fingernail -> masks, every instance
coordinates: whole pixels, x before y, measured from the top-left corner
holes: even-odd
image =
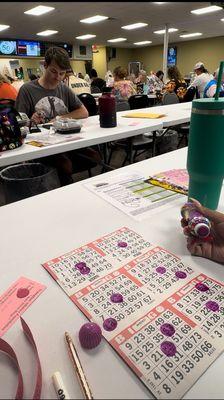
[[[200,202],[197,200],[193,198],[189,198],[189,201],[193,202],[196,206],[201,207],[202,206]]]

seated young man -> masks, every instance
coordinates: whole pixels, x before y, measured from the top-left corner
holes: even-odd
[[[26,113],[31,120],[38,124],[54,120],[58,114],[62,117],[79,119],[88,117],[88,111],[72,90],[62,82],[65,77],[67,71],[71,69],[70,64],[69,57],[66,51],[59,47],[50,47],[45,54],[44,74],[38,79],[25,83],[20,89],[17,97],[15,106],[18,111]],[[57,168],[59,177],[62,185],[68,184],[73,182],[72,178],[72,174],[76,166],[75,151],[71,152],[48,157],[41,160]],[[86,168],[89,169],[97,164],[90,161]],[[82,151],[83,154],[88,153],[88,149]]]

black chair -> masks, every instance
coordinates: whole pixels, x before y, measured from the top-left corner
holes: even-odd
[[[91,94],[87,93],[83,93],[77,96],[79,97],[79,98],[88,111],[90,116],[96,115],[98,113],[97,106],[95,99]]]
[[[178,149],[184,140],[186,147],[188,144],[188,138],[189,134],[190,124],[188,123],[189,124],[180,125],[177,130],[180,138],[178,143],[177,147]],[[184,102],[188,102],[193,101],[194,98],[200,98],[198,91],[196,87],[189,87],[185,95],[184,96],[182,101]]]
[[[150,100],[147,95],[143,95],[139,94],[140,95],[134,95],[130,96],[128,100],[131,111],[133,109],[137,109],[150,107],[151,103]]]
[[[165,93],[162,99],[162,104],[165,105],[176,104],[180,102],[178,96],[177,97],[176,93],[172,92],[173,93],[166,92],[168,93]]]
[[[194,97],[199,98],[198,91],[196,87],[189,87],[187,90],[187,91],[184,96],[182,102],[186,102],[193,101]]]

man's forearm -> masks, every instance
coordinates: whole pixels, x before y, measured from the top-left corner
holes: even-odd
[[[87,110],[84,106],[81,107],[67,114],[63,115],[62,115],[59,117],[70,118],[79,119],[86,118],[90,115],[89,114]]]

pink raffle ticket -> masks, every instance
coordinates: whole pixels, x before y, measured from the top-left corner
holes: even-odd
[[[0,337],[5,333],[36,299],[45,289],[46,287],[40,283],[36,282],[24,277],[21,277],[8,288],[0,297]]]
[[[224,284],[213,279],[183,263],[179,257],[161,247],[148,243],[140,234],[124,227],[47,262],[43,266],[84,314],[90,320],[99,324],[105,338],[149,390],[159,399],[182,398],[197,380],[224,350]]]

